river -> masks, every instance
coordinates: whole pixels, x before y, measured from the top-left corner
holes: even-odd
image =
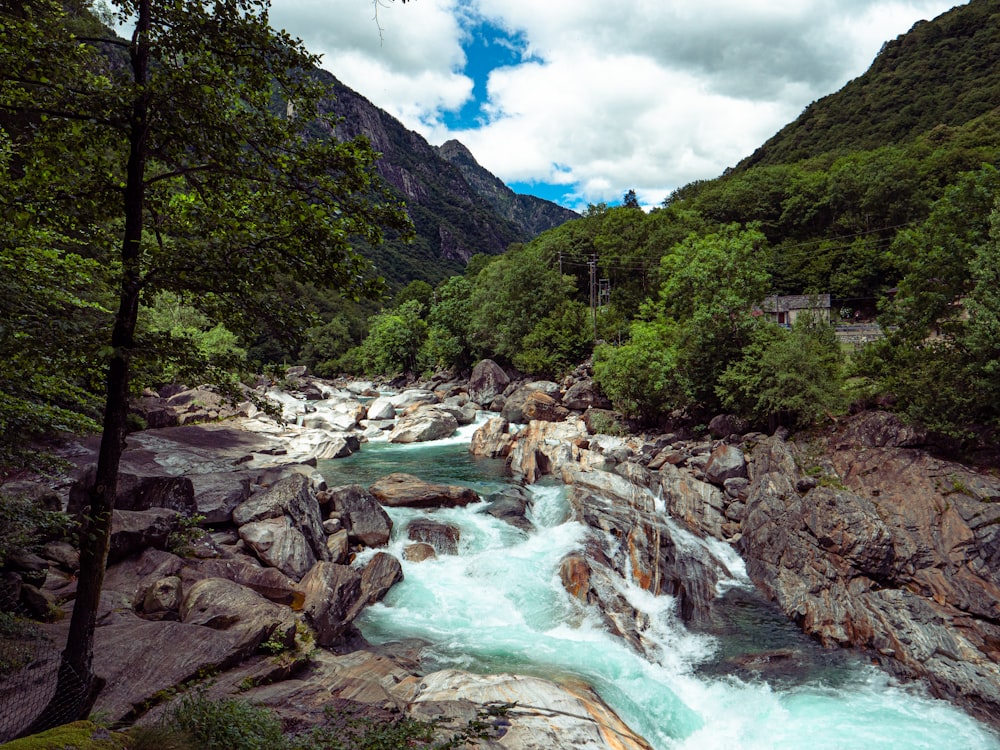
[[[623,592],[651,624],[644,634],[654,658],[644,657],[602,627],[599,615],[568,595],[560,582],[559,565],[568,553],[580,550],[586,529],[572,520],[562,484],[544,483],[532,487],[534,532],[527,533],[481,512],[482,506],[433,510],[433,518],[460,528],[459,554],[412,564],[402,558],[407,523],[428,511],[389,508],[395,527],[388,551],[401,559],[405,577],[381,603],[371,606],[357,623],[370,643],[383,644],[410,638],[425,642],[420,661],[426,670],[450,667],[477,672],[530,674],[551,679],[574,678],[587,681],[618,714],[658,750],[895,749],[1000,749],[1000,737],[948,703],[930,698],[919,684],[901,684],[850,652],[825,650],[814,644],[754,594],[735,552],[729,551],[732,574],[720,593],[725,626],[708,633],[691,632],[675,615],[671,597],[655,597],[622,581]],[[466,485],[484,496],[506,484],[502,461],[475,459],[467,451],[474,426],[467,426],[450,439],[406,446],[373,441],[349,458],[321,463],[319,469],[331,486],[349,483],[368,485],[385,474],[402,470],[426,480]],[[754,655],[777,652],[789,656],[789,668],[754,670]]]

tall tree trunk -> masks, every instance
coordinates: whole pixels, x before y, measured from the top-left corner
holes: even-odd
[[[95,677],[92,667],[96,622],[109,548],[120,463],[125,443],[130,381],[130,358],[134,343],[141,283],[141,250],[149,102],[145,89],[149,67],[150,0],[142,0],[137,8],[138,20],[132,41],[131,60],[137,92],[130,117],[128,165],[123,195],[125,224],[121,249],[122,270],[119,305],[111,340],[112,350],[106,377],[106,398],[100,447],[95,482],[89,494],[89,507],[84,509],[80,535],[80,571],[66,646],[62,653],[55,692],[47,705],[23,735],[31,734],[85,717],[92,707],[104,681]]]

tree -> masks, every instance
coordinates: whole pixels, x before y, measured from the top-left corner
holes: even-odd
[[[720,377],[717,392],[723,405],[758,424],[766,424],[772,430],[780,424],[792,427],[804,427],[814,423],[825,415],[839,412],[843,406],[843,360],[832,325],[808,315],[799,317],[791,331],[774,324],[764,324],[755,329],[741,359],[731,364]]]
[[[251,330],[255,320],[281,314],[261,303],[261,292],[285,276],[363,292],[371,290],[367,263],[351,249],[354,238],[377,245],[386,226],[405,230],[404,216],[374,176],[375,155],[366,140],[333,141],[333,124],[319,113],[322,93],[307,73],[317,60],[294,39],[269,27],[267,0],[114,0],[118,21],[133,28],[129,41],[104,33],[79,38],[69,30],[74,18],[50,0],[25,0],[0,8],[0,108],[17,130],[14,149],[22,183],[59,182],[65,211],[39,217],[65,236],[77,235],[79,226],[97,225],[88,253],[115,278],[115,316],[107,335],[104,408],[98,466],[81,533],[81,572],[56,694],[62,701],[71,696],[79,713],[86,712],[97,690],[91,667],[95,618],[105,567],[134,362],[144,351],[136,331],[141,301],[165,290],[239,331]],[[59,718],[47,709],[29,731],[37,731]]]
[[[417,370],[418,354],[427,337],[427,324],[423,319],[423,306],[415,300],[410,300],[399,307],[376,315],[370,320],[370,329],[367,337],[359,349],[360,360],[365,372],[385,376],[393,376],[407,372],[413,373]]]
[[[703,236],[691,235],[661,259],[662,282],[659,294],[660,312],[678,323],[677,362],[686,382],[691,400],[710,406],[716,403],[715,385],[722,372],[739,357],[755,325],[751,312],[753,306],[760,303],[768,291],[769,277],[765,269],[766,240],[756,227],[743,229],[737,225],[727,225],[717,232]]]

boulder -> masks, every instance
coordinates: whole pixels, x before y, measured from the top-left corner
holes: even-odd
[[[301,606],[302,595],[295,584],[290,578],[274,567],[263,567],[246,554],[226,559],[189,561],[177,572],[185,586],[190,586],[196,581],[205,578],[224,578],[251,589],[272,602],[293,607]]]
[[[249,498],[251,483],[249,473],[239,472],[215,472],[204,474],[194,474],[189,477],[192,485],[197,514],[204,516],[206,524],[221,524],[231,522],[233,510]]]
[[[482,512],[512,525],[524,531],[530,531],[535,527],[526,516],[531,505],[531,494],[521,486],[510,486],[493,493],[486,498],[487,503]]]
[[[708,425],[709,432],[715,439],[724,439],[736,435],[744,435],[749,429],[749,423],[744,419],[736,415],[730,414],[720,414],[712,418]]]
[[[471,440],[469,449],[472,455],[489,458],[505,458],[509,454],[513,444],[513,438],[509,433],[509,423],[501,417],[494,417],[489,419],[475,431]]]
[[[171,533],[178,529],[178,515],[176,511],[163,508],[155,508],[141,511],[113,510],[112,527],[109,545],[108,562],[112,563],[138,553],[150,547],[165,549]]]
[[[474,718],[478,707],[492,703],[513,704],[505,716],[502,748],[544,748],[548,750],[571,750],[613,747],[619,750],[652,750],[650,745],[626,725],[591,689],[578,684],[574,686],[561,685],[536,677],[506,674],[477,675],[450,669],[424,675],[419,682],[419,692],[409,706],[408,713],[414,718],[428,720],[444,715]]]
[[[328,647],[339,644],[351,628],[352,610],[362,596],[361,575],[350,567],[329,562],[319,562],[302,579],[300,587],[304,594],[303,612],[316,632],[317,645]]]
[[[347,485],[331,489],[327,491],[335,511],[341,513],[341,520],[348,533],[351,542],[369,547],[378,547],[386,545],[390,539],[393,524],[391,519],[373,495],[360,485]]]
[[[361,575],[361,598],[356,606],[357,611],[355,615],[360,613],[360,609],[383,599],[393,585],[403,580],[403,572],[399,561],[392,555],[382,552],[377,552],[365,566]]]
[[[283,515],[277,518],[270,518],[245,524],[239,528],[239,536],[262,562],[276,568],[291,579],[298,581],[313,567],[317,559],[310,544],[300,530],[294,525],[289,517]],[[323,551],[324,559],[329,555],[324,538]]]
[[[569,410],[559,404],[555,398],[541,390],[537,390],[528,394],[521,409],[524,420],[528,421],[537,420],[552,422],[562,422],[569,414]]]
[[[284,516],[288,518],[291,524],[304,538],[308,544],[316,561],[326,559],[326,535],[323,529],[319,502],[313,490],[309,479],[301,474],[295,473],[277,482],[272,486],[257,493],[233,510],[233,522],[239,526],[268,519],[274,519]]]
[[[369,487],[371,494],[383,505],[390,507],[414,507],[418,508],[459,507],[478,501],[479,497],[474,490],[464,487],[426,482],[412,475],[401,473],[393,473],[378,480]]]
[[[189,516],[195,514],[197,510],[192,482],[188,477],[163,475],[152,476],[140,475],[124,471],[119,473],[115,509],[127,511],[143,511],[152,508],[166,508]],[[89,505],[89,494],[94,485],[96,471],[96,467],[91,467],[70,489],[67,512],[75,515],[81,513],[85,507]]]
[[[280,643],[287,648],[294,646],[296,619],[291,610],[266,599],[251,589],[225,579],[207,578],[193,584],[185,594],[180,609],[181,622],[191,625],[197,625],[238,634],[240,638],[239,651],[243,657],[253,654],[262,643],[269,641]]]
[[[550,381],[532,381],[521,386],[508,396],[501,411],[501,416],[511,423],[525,423],[529,421],[524,412],[525,405],[531,395],[536,392],[540,392],[554,399],[558,398],[560,391],[559,385]]]
[[[414,519],[407,527],[407,538],[413,541],[426,543],[431,545],[437,554],[454,555],[458,553],[458,544],[460,537],[460,531],[456,526],[428,519]]]
[[[562,405],[568,409],[575,411],[585,411],[590,408],[607,409],[611,407],[610,401],[601,394],[591,378],[585,378],[574,383],[562,396]]]
[[[391,420],[396,418],[396,410],[390,398],[386,397],[379,397],[370,402],[367,409],[366,419],[372,421]]]
[[[713,450],[708,461],[703,468],[706,480],[718,486],[723,486],[726,480],[736,478],[746,478],[748,473],[746,460],[742,451],[737,447],[730,445],[721,445]]]
[[[344,432],[352,430],[358,425],[358,418],[354,415],[346,412],[325,409],[303,415],[300,420],[301,426],[307,429],[315,429],[333,432]]]
[[[480,404],[489,405],[495,397],[501,394],[509,383],[510,379],[502,368],[492,360],[486,358],[475,365],[468,384],[468,392],[471,400]]]
[[[418,404],[430,405],[439,403],[440,399],[437,394],[429,390],[412,388],[414,389],[407,389],[395,395],[388,397],[391,403],[397,412]]]
[[[458,420],[445,409],[435,406],[425,406],[399,419],[388,437],[389,442],[396,443],[406,443],[423,442],[441,439],[451,436],[458,427]]]
[[[137,601],[136,611],[141,612],[148,617],[153,615],[158,619],[163,619],[168,614],[177,614],[182,601],[182,580],[177,576],[169,576],[156,581],[142,593],[141,601]]]
[[[436,553],[432,545],[424,543],[416,543],[405,546],[403,550],[403,558],[408,561],[413,562],[421,562],[430,559],[436,559]]]

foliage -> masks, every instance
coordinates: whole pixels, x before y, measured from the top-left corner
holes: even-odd
[[[427,339],[421,348],[419,355],[420,369],[426,371],[436,371],[451,368],[458,370],[468,367],[471,361],[471,345],[468,332],[469,319],[471,314],[470,299],[472,284],[464,276],[454,276],[441,283],[434,292],[434,298],[427,316],[428,328]]]
[[[47,510],[35,501],[25,496],[0,492],[0,569],[11,555],[20,552],[35,552],[44,542],[63,537],[72,528],[72,519],[64,512]]]
[[[265,708],[257,706],[241,699],[211,700],[202,691],[193,691],[182,696],[170,715],[169,723],[187,733],[194,741],[194,746],[202,750],[279,750],[291,748],[283,734],[280,720]]]
[[[483,268],[476,278],[470,296],[469,340],[473,342],[476,356],[492,355],[510,362],[521,352],[525,338],[545,316],[549,314],[574,292],[574,284],[570,278],[562,276],[538,248],[518,246]]]
[[[662,282],[659,293],[659,311],[677,323],[676,364],[684,383],[684,390],[692,400],[711,406],[715,401],[715,385],[724,370],[739,357],[755,325],[750,311],[767,294],[769,278],[764,265],[766,242],[759,229],[727,225],[717,232],[700,237],[693,235],[672,249],[661,261]]]
[[[632,324],[630,340],[621,346],[601,345],[595,349],[593,361],[594,381],[617,409],[626,416],[651,423],[672,410],[688,403],[687,393],[677,365],[677,325],[663,318],[655,321],[637,321]]]
[[[831,325],[803,314],[791,330],[772,324],[762,324],[755,329],[741,359],[731,364],[719,378],[717,392],[723,405],[758,424],[767,424],[770,429],[780,424],[792,427],[804,427],[819,421],[826,415],[838,413],[843,407],[843,390],[842,355]]]
[[[423,309],[421,304],[415,300],[410,300],[398,308],[375,315],[370,321],[370,330],[367,338],[359,348],[358,357],[365,372],[385,376],[392,376],[405,372],[415,372],[417,368],[417,358],[427,336],[427,325],[422,317]]]
[[[553,378],[565,375],[589,354],[593,344],[593,337],[590,312],[582,303],[564,299],[552,312],[541,319],[522,341],[521,350],[513,358],[513,364],[525,373]]]

